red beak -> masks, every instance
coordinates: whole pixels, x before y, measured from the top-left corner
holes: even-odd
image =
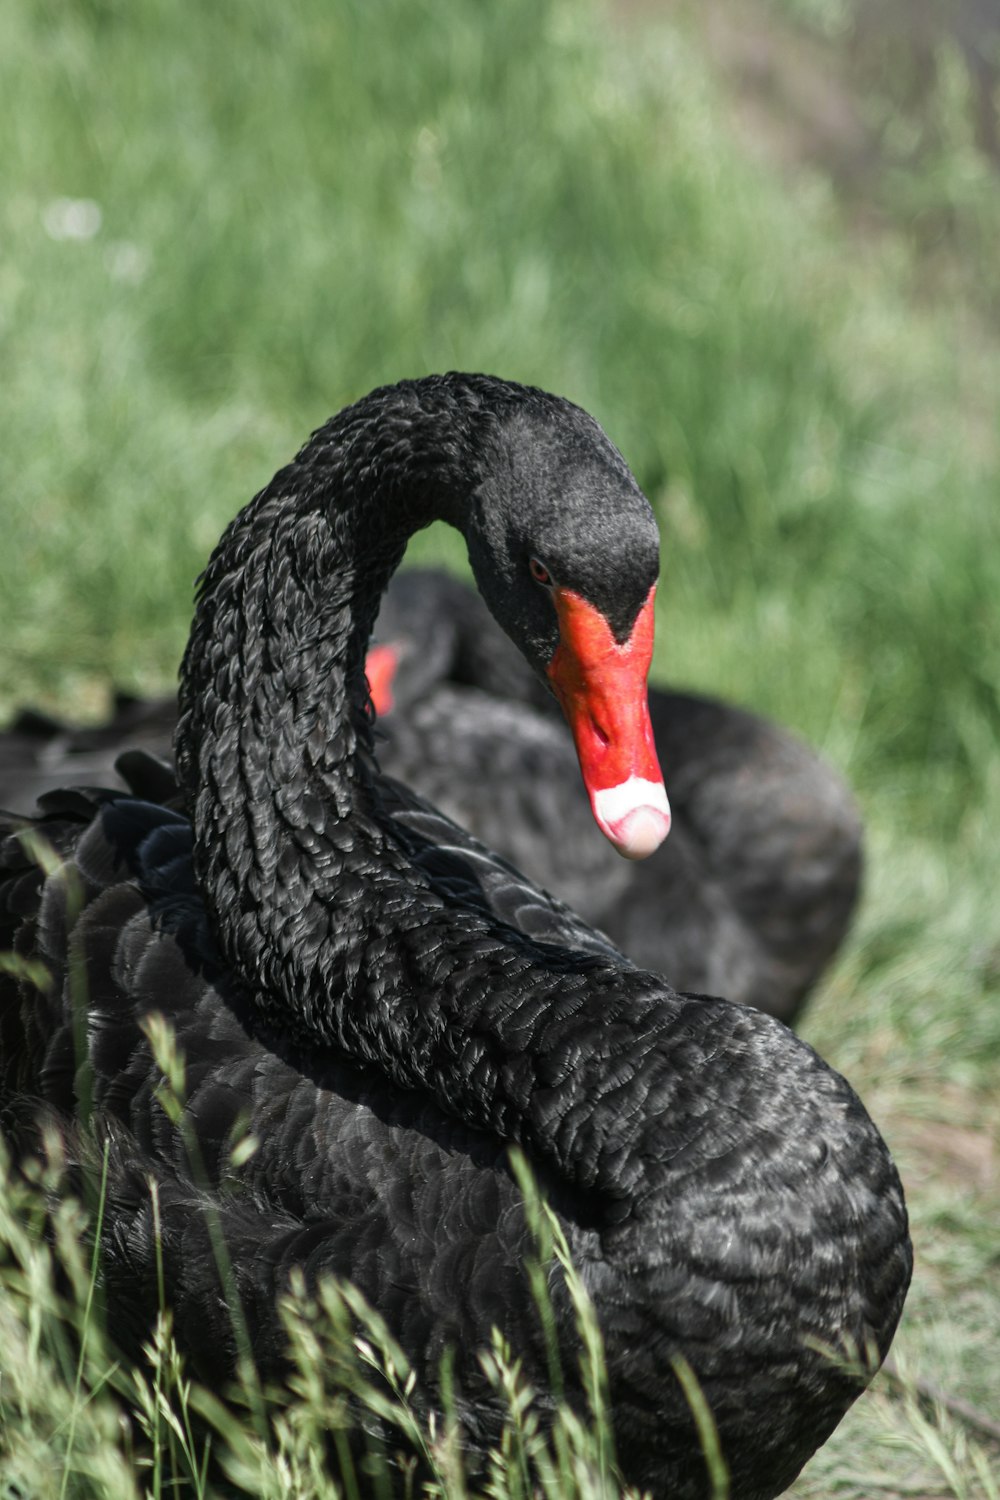
[[[365,669],[371,699],[377,714],[382,715],[391,711],[393,704],[392,686],[399,663],[399,650],[391,644],[371,645],[366,656]]]
[[[629,639],[619,645],[605,617],[577,593],[556,586],[552,591],[560,628],[560,641],[546,672],[571,729],[594,817],[602,831],[624,857],[639,859],[652,854],[670,831],[670,810],[658,762],[648,710],[647,677],[653,654],[655,584],[639,613]]]

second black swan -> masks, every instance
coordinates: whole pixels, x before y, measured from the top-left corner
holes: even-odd
[[[593,832],[587,800],[554,698],[491,618],[477,593],[443,572],[417,569],[395,575],[375,627],[379,642],[368,663],[374,701],[391,705],[380,763],[606,933],[634,963],[665,975],[676,988],[714,994],[758,1006],[790,1024],[847,931],[857,901],[861,871],[861,828],[856,806],[841,778],[809,748],[774,723],[718,700],[670,689],[650,689],[649,711],[658,757],[668,783],[673,820],[670,837],[641,864],[622,861]]]
[[[588,415],[557,397],[484,376],[450,374],[380,389],[330,420],[230,525],[205,571],[183,669],[176,759],[186,812],[117,792],[52,792],[31,827],[64,857],[83,896],[68,911],[63,877],[43,875],[10,822],[0,860],[0,944],[46,965],[55,983],[44,996],[12,973],[0,973],[1,1106],[12,1143],[30,1147],[32,1112],[71,1122],[84,1085],[111,1164],[102,1246],[106,1297],[116,1330],[141,1338],[157,1308],[157,1256],[147,1176],[159,1182],[163,1273],[180,1343],[201,1378],[222,1379],[236,1368],[236,1340],[215,1267],[204,1207],[218,1210],[258,1365],[266,1375],[283,1369],[278,1300],[293,1268],[350,1277],[388,1321],[432,1398],[444,1348],[450,1345],[469,1462],[496,1440],[500,1414],[477,1357],[496,1325],[506,1334],[536,1389],[545,1391],[547,1356],[523,1270],[529,1238],[506,1154],[518,1142],[555,1207],[603,1330],[619,1460],[626,1479],[670,1500],[695,1500],[710,1489],[699,1442],[671,1360],[687,1359],[714,1415],[737,1500],[765,1500],[785,1488],[859,1393],[859,1380],[823,1349],[886,1351],[900,1314],[912,1263],[901,1187],[885,1145],[848,1083],[772,1017],[724,1001],[680,994],[619,958],[603,939],[378,769],[363,662],[380,595],[413,530],[442,515],[463,531],[483,597],[537,671],[554,681],[574,730],[595,814],[607,835],[632,854],[647,852],[665,832],[666,813],[643,702],[659,545],[652,514],[621,457]],[[153,1011],[168,1017],[187,1062],[187,1123],[198,1140],[199,1172],[154,1096],[159,1076],[141,1023]],[[573,1311],[557,1278],[552,1293],[569,1399],[580,1404]],[[85,1057],[75,1053],[71,966],[86,973]],[[227,1160],[227,1141],[245,1120],[260,1148],[237,1168]]]

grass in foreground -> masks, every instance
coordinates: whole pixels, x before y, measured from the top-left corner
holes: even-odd
[[[609,1500],[636,1496],[616,1482],[601,1338],[587,1293],[573,1269],[558,1223],[541,1204],[524,1163],[514,1164],[523,1183],[538,1247],[538,1262],[529,1272],[543,1328],[551,1323],[551,1263],[565,1276],[577,1313],[585,1413],[564,1404],[543,1428],[532,1390],[500,1334],[482,1354],[483,1369],[505,1415],[502,1431],[482,1473],[470,1484],[459,1440],[458,1416],[445,1379],[441,1409],[432,1408],[386,1324],[350,1285],[326,1281],[310,1296],[301,1278],[291,1288],[283,1309],[291,1362],[286,1386],[264,1392],[250,1362],[226,1401],[189,1377],[173,1337],[170,1314],[163,1308],[136,1367],[121,1359],[104,1329],[101,1312],[97,1253],[84,1251],[88,1221],[99,1226],[103,1197],[88,1216],[65,1190],[60,1141],[52,1137],[45,1162],[25,1179],[0,1162],[0,1316],[5,1376],[0,1399],[0,1495],[73,1496],[109,1500],[138,1500],[139,1495],[184,1495],[196,1500],[243,1494],[265,1500],[319,1500],[396,1492],[400,1472],[406,1493],[437,1500],[503,1496],[510,1500]],[[726,1486],[710,1417],[702,1416],[708,1460],[722,1476],[712,1500],[726,1500]]]
[[[8,543],[0,554],[4,705],[41,697],[65,711],[98,707],[109,684],[156,688],[172,679],[189,618],[192,581],[224,523],[328,412],[379,382],[448,366],[478,367],[557,388],[593,410],[625,452],[662,516],[665,552],[657,673],[771,712],[824,748],[859,790],[871,836],[866,907],[854,941],[806,1020],[805,1033],[857,1086],[900,1158],[913,1216],[918,1271],[897,1348],[900,1367],[995,1415],[1000,1411],[995,1225],[1000,1217],[1000,1132],[994,1092],[1000,1051],[999,782],[1000,441],[992,396],[1000,383],[997,340],[957,276],[948,303],[928,304],[920,257],[891,224],[881,238],[850,239],[828,184],[800,177],[790,192],[735,139],[694,37],[676,26],[611,35],[588,6],[521,0],[500,7],[299,1],[278,10],[253,0],[191,14],[162,0],[62,0],[29,8],[0,0],[4,259],[0,272],[0,346],[7,378],[0,420],[0,492]],[[7,1451],[34,1454],[20,1493],[127,1495],[155,1484],[122,1429],[111,1375],[95,1364],[76,1396],[76,1365],[48,1353],[43,1267],[9,1257],[0,1408]],[[942,1411],[901,1400],[882,1383],[856,1407],[795,1489],[812,1500],[903,1493],[991,1500],[999,1454]],[[294,1460],[278,1457],[274,1494],[309,1493]],[[428,535],[421,552],[456,559],[455,541]],[[228,1429],[234,1451],[254,1439],[251,1426]],[[79,1459],[63,1464],[68,1431]]]

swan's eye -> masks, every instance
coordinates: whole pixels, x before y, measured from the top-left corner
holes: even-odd
[[[542,586],[548,587],[552,587],[553,581],[548,571],[540,561],[535,557],[531,557],[529,561],[529,568],[533,579]]]

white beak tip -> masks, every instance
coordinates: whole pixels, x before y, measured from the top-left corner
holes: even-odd
[[[668,835],[670,827],[670,817],[653,808],[640,806],[612,827],[608,835],[620,854],[627,859],[642,860],[653,854]]]
[[[663,784],[634,777],[615,787],[594,792],[592,799],[594,816],[601,829],[623,857],[635,860],[648,858],[668,836],[672,818]]]

